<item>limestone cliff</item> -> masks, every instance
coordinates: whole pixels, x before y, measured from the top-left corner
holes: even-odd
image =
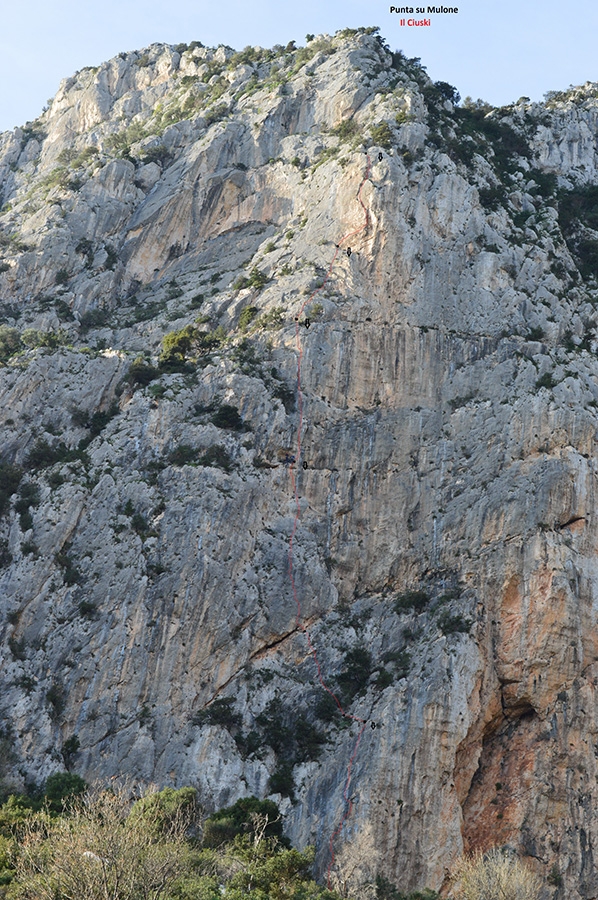
[[[0,136],[0,313],[2,459],[0,493],[1,697],[5,782],[39,781],[66,763],[89,780],[124,773],[163,785],[195,784],[205,805],[222,806],[250,793],[279,800],[293,841],[316,844],[319,875],[330,865],[330,839],[348,807],[344,795],[350,760],[352,810],[334,844],[333,880],[361,896],[379,873],[406,890],[446,887],[447,872],[463,849],[510,844],[547,879],[546,897],[596,898],[598,664],[597,453],[598,88],[595,84],[493,111],[480,103],[459,108],[451,85],[431,82],[419,62],[391,52],[370,28],[273,49],[154,45],[67,78],[39,120]],[[340,716],[319,684],[302,625],[307,624],[326,680],[352,715],[369,723],[355,748],[360,722]],[[287,569],[294,510],[293,478],[297,478],[300,510],[292,561],[303,615],[299,625]],[[302,348],[302,396],[297,393],[297,346]],[[303,410],[302,457],[296,458],[300,404]]]

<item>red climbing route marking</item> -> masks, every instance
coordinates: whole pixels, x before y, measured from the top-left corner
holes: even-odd
[[[366,170],[357,193],[357,199],[364,213],[364,224],[342,237],[336,245],[334,255],[321,285],[313,291],[303,303],[295,320],[295,336],[297,351],[297,385],[298,407],[297,449],[289,469],[296,510],[289,540],[288,563],[289,576],[296,608],[296,626],[302,630],[317,670],[317,679],[321,686],[334,700],[341,715],[359,724],[359,731],[348,763],[343,795],[346,806],[340,821],[329,840],[330,860],[327,869],[327,884],[330,889],[331,871],[335,863],[334,843],[352,812],[353,800],[349,795],[352,769],[364,731],[369,721],[345,711],[337,696],[325,683],[316,650],[307,627],[302,621],[302,610],[293,572],[293,551],[294,541],[301,513],[298,486],[295,470],[301,459],[303,418],[303,394],[301,384],[301,372],[303,349],[300,338],[300,318],[306,307],[326,285],[343,244],[351,238],[367,230],[369,223],[369,212],[361,197],[362,189],[370,174],[371,162],[368,153]],[[347,248],[347,258],[351,256],[351,248]],[[303,469],[308,467],[303,462]]]

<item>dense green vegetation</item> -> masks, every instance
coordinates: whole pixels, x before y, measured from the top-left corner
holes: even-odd
[[[300,852],[292,848],[282,832],[281,816],[274,802],[245,798],[204,820],[193,788],[171,789],[139,794],[130,786],[88,790],[81,777],[59,772],[47,780],[45,791],[38,796],[10,796],[0,809],[0,897],[10,900],[107,900],[238,900],[250,894],[257,900],[338,900],[339,894],[317,885],[312,877],[313,849]]]
[[[598,186],[592,185],[584,185],[568,191],[562,191],[559,196],[559,223],[568,247],[576,262],[583,278],[598,277]]]

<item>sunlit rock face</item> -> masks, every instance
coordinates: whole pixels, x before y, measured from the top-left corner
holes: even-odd
[[[451,86],[432,83],[416,62],[390,52],[376,34],[361,30],[270,51],[155,45],[64,80],[48,110],[35,122],[0,136],[0,331],[2,703],[7,751],[2,778],[17,789],[63,768],[62,744],[76,734],[81,748],[67,763],[89,781],[121,774],[162,785],[195,785],[208,811],[251,793],[279,801],[293,842],[316,845],[319,876],[330,867],[330,839],[352,800],[351,812],[333,844],[332,881],[358,893],[380,873],[406,891],[426,886],[446,893],[448,872],[463,850],[509,845],[543,876],[563,877],[547,896],[591,899],[598,890],[592,855],[596,840],[597,665],[596,378],[596,85],[501,109],[456,106]],[[352,718],[341,716],[319,684],[306,626],[325,680]],[[301,509],[291,555],[300,613],[289,580],[289,541],[295,518],[294,477]],[[302,395],[296,389],[300,347]],[[301,457],[296,453],[302,403]]]

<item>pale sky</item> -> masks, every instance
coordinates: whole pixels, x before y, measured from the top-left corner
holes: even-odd
[[[523,95],[539,101],[547,90],[566,89],[569,85],[598,80],[598,3],[594,0],[580,0],[572,6],[553,0],[445,0],[446,5],[458,3],[458,15],[433,15],[431,27],[401,28],[399,15],[389,13],[390,5],[380,0],[225,0],[216,3],[202,0],[3,0],[0,40],[0,132],[37,117],[48,98],[54,95],[61,79],[86,66],[96,65],[120,52],[142,48],[153,42],[179,43],[197,40],[210,47],[223,43],[240,50],[249,44],[267,47],[293,40],[304,45],[306,33],[331,33],[343,27],[378,25],[390,47],[421,58],[431,78],[452,83],[463,96],[481,97],[495,105],[507,104]]]

